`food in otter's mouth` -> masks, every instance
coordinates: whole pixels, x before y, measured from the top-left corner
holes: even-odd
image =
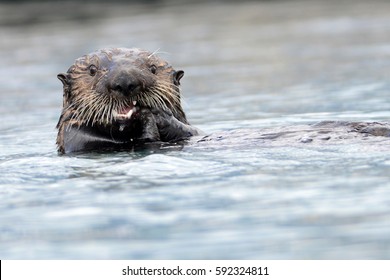
[[[130,106],[123,108],[118,112],[115,110],[113,110],[113,117],[116,119],[121,120],[130,119],[133,114],[137,111],[137,107],[135,107],[137,103],[137,101],[133,101],[133,106],[130,105]]]

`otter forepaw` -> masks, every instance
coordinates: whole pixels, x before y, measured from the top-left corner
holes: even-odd
[[[170,110],[166,111],[157,109],[151,109],[152,114],[153,113],[160,135],[162,141],[170,142],[174,141],[187,139],[187,138],[201,134],[200,130],[185,123],[181,122],[176,118],[174,116]]]
[[[142,124],[143,130],[141,135],[138,140],[142,142],[156,142],[161,140],[160,138],[160,134],[158,128],[154,115],[151,113],[149,109],[141,109],[140,120]]]

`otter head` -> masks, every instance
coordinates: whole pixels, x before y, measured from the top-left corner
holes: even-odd
[[[70,139],[75,137],[76,133],[81,134],[88,132],[90,143],[93,136],[105,137],[110,141],[123,141],[135,138],[140,135],[143,128],[139,120],[142,116],[143,109],[157,109],[162,111],[171,112],[176,119],[183,123],[187,123],[186,117],[181,106],[179,86],[184,72],[175,70],[164,60],[160,58],[154,53],[138,49],[114,48],[116,49],[103,49],[78,58],[66,73],[61,73],[57,76],[63,84],[63,110],[57,126],[59,130],[57,141],[60,152],[81,149],[75,142],[67,149]]]

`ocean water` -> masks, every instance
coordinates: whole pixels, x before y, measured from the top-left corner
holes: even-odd
[[[91,153],[60,156],[55,150],[56,126],[62,105],[62,86],[56,75],[67,70],[77,57],[103,47],[137,47],[157,51],[177,69],[183,69],[182,90],[185,110],[190,122],[207,133],[227,132],[236,129],[260,130],[275,127],[308,124],[323,120],[390,121],[390,41],[390,3],[383,1],[281,1],[186,4],[99,4],[81,3],[0,4],[1,67],[0,74],[0,259],[390,259],[390,141],[371,146],[354,143],[338,145],[291,145],[265,146],[242,142],[239,146],[206,146],[189,145],[182,148],[105,153]]]

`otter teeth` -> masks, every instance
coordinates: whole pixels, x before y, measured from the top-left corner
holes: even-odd
[[[130,118],[133,113],[133,109],[131,109],[131,111],[130,109],[128,113],[124,115],[126,118]]]
[[[135,107],[137,103],[137,101],[132,101],[133,107],[129,110],[126,112],[128,113],[120,113],[115,110],[113,112],[113,116],[118,119],[130,119],[133,113],[135,113],[137,110],[137,108]]]
[[[136,110],[134,107],[133,109],[129,110],[126,114],[122,114],[115,112],[114,113],[114,117],[117,118],[126,119],[130,119],[132,115]]]

